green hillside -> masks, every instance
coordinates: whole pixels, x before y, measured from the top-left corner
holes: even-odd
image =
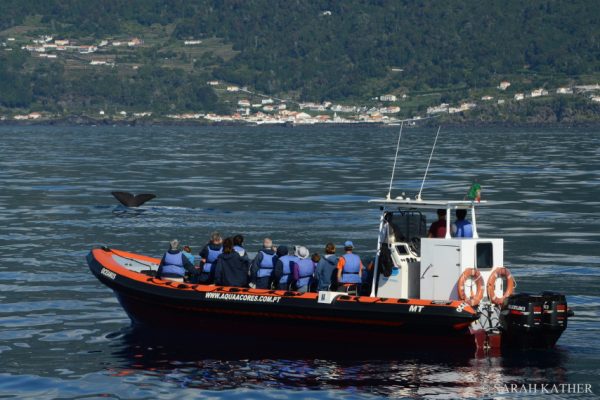
[[[119,0],[96,1],[56,0],[4,0],[0,21],[0,100],[2,109],[39,110],[61,113],[81,113],[89,109],[145,109],[161,115],[176,112],[206,111],[227,112],[235,109],[235,99],[206,84],[210,79],[246,87],[262,93],[300,101],[332,101],[347,104],[367,101],[382,94],[409,95],[401,105],[404,115],[422,111],[436,103],[468,100],[494,90],[501,80],[511,80],[510,97],[519,90],[598,83],[600,75],[600,2],[592,0],[523,2],[486,0],[445,2],[433,1],[284,1],[262,0],[247,1]],[[70,40],[80,45],[139,38],[144,42],[135,46],[105,46],[90,54],[64,52],[52,60],[23,48],[41,35]],[[91,61],[107,61],[110,67],[91,66]],[[197,45],[184,45],[185,40],[201,40]]]

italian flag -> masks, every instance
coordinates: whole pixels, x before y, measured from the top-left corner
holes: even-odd
[[[480,202],[481,196],[481,186],[477,183],[473,183],[467,195],[468,198],[472,200],[477,200],[475,201]]]

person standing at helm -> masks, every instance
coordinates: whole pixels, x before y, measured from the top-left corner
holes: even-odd
[[[196,271],[193,264],[189,260],[179,249],[179,242],[176,238],[170,241],[170,248],[163,256],[160,262],[156,277],[160,279],[165,279],[183,282],[186,271],[193,278],[195,277]]]
[[[305,246],[296,246],[295,254],[298,258],[298,260],[292,264],[292,271],[296,290],[303,293],[309,291],[315,269],[315,263],[310,258],[310,252]]]
[[[297,262],[299,259],[297,256],[288,254],[288,248],[285,246],[279,246],[276,252],[277,258],[274,269],[273,278],[274,283],[276,289],[283,290],[289,290],[289,287],[292,280],[292,273],[293,263]]]
[[[446,234],[446,213],[447,215],[446,209],[437,209],[438,220],[432,223],[429,229],[428,234],[428,238],[445,238]]]
[[[223,250],[222,239],[221,235],[217,232],[212,232],[209,243],[201,250],[199,254],[201,259],[200,268],[201,266],[201,272],[199,278],[199,282],[206,284],[212,283],[213,279],[212,280],[213,273],[212,269],[214,263]]]
[[[338,283],[343,284],[350,283],[359,285],[362,281],[362,273],[363,267],[362,262],[359,256],[353,253],[354,246],[352,241],[345,241],[344,246],[345,254],[340,257],[337,264],[337,275]]]
[[[457,209],[455,213],[456,215],[456,220],[452,226],[452,235],[455,237],[460,237],[473,238],[473,232],[472,225],[470,221],[466,219],[467,210],[463,209]]]
[[[251,282],[255,284],[257,289],[266,289],[270,288],[270,285],[276,260],[276,255],[274,250],[273,252],[273,246],[272,239],[266,237],[263,241],[263,248],[259,250],[251,265]]]

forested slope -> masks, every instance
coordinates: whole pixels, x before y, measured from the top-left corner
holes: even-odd
[[[465,91],[469,89],[491,87],[506,78],[534,85],[594,81],[600,73],[600,2],[592,0],[522,2],[516,1],[469,0],[452,2],[395,0],[295,1],[255,0],[218,1],[176,0],[79,0],[4,0],[0,20],[0,38],[6,38],[23,25],[26,35],[51,34],[57,37],[94,40],[123,35],[144,36],[146,31],[164,27],[164,36],[141,52],[116,61],[133,62],[143,67],[132,71],[73,71],[57,62],[51,67],[32,63],[23,51],[1,52],[0,57],[0,104],[5,107],[52,106],[62,109],[76,105],[116,103],[125,106],[137,103],[155,110],[220,109],[226,107],[205,84],[207,79],[219,79],[254,88],[261,92],[303,100],[333,100],[364,99],[384,93],[421,93],[433,90]],[[174,44],[189,38],[218,38],[231,49],[231,57],[221,57],[212,52],[204,53],[201,59],[187,60]],[[167,47],[169,56],[187,61],[186,66],[172,65],[167,70],[157,60]]]

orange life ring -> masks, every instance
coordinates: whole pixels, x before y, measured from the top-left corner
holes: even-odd
[[[499,267],[493,270],[488,280],[487,287],[487,293],[489,298],[491,302],[497,305],[501,305],[505,298],[509,297],[514,291],[515,285],[515,281],[511,273],[507,268],[503,267]],[[500,278],[503,277],[506,279],[506,283],[503,288],[503,292],[502,296],[496,296],[495,287],[496,279]]]
[[[459,278],[457,286],[459,298],[464,301],[468,304],[472,306],[478,305],[483,297],[484,293],[483,283],[483,279],[478,269],[472,268],[466,268],[463,272]],[[466,296],[465,284],[470,277],[471,282],[475,282],[476,288],[475,294],[472,289],[470,296]]]

